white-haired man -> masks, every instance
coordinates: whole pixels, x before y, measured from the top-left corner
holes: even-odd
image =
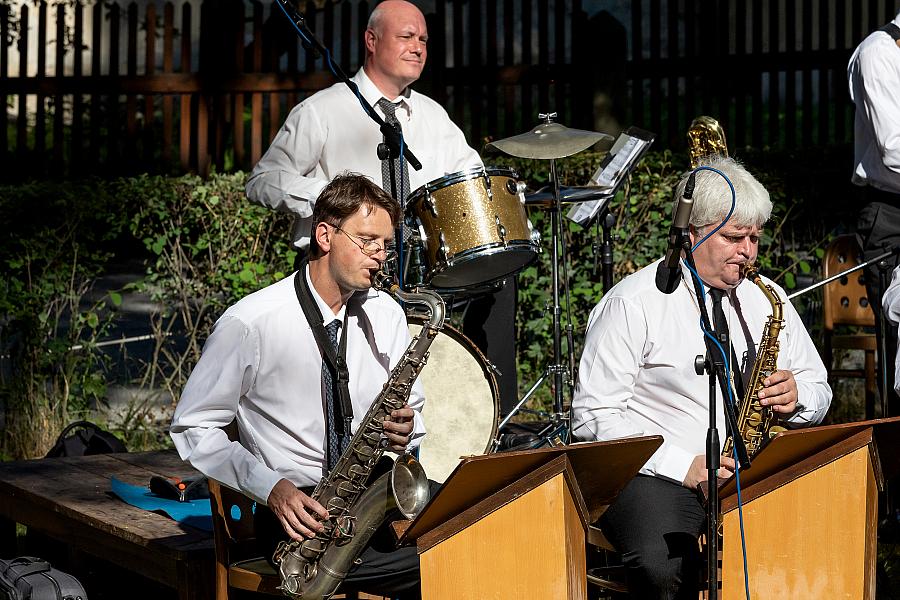
[[[707,479],[705,443],[709,420],[709,388],[707,375],[698,376],[693,369],[695,356],[707,353],[691,273],[684,267],[677,288],[668,296],[656,288],[657,262],[622,280],[605,295],[590,315],[573,404],[573,435],[582,440],[605,440],[644,435],[662,435],[663,444],[605,513],[599,523],[607,537],[622,554],[632,598],[696,598],[701,568],[697,540],[705,524],[705,510],[696,490]],[[759,287],[742,279],[741,265],[755,262],[761,228],[770,216],[772,205],[766,189],[736,161],[724,157],[706,163],[729,177],[736,190],[736,206],[731,218],[693,251],[697,271],[705,286],[710,320],[715,313],[713,303],[718,302],[740,365],[733,365],[736,381],[750,373],[764,326],[773,309]],[[765,379],[760,401],[792,427],[820,423],[832,399],[824,366],[804,326],[780,287],[764,277],[784,303],[784,325],[779,338],[778,370]],[[690,232],[692,246],[723,222],[731,207],[731,191],[722,177],[710,170],[697,172]],[[720,439],[725,439],[724,410],[721,396],[716,403]],[[734,470],[734,459],[722,456],[720,476],[729,476]],[[688,176],[678,186],[676,196],[681,199]]]

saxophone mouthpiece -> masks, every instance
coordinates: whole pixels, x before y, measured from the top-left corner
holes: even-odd
[[[393,276],[384,270],[379,270],[374,272],[372,279],[372,285],[377,290],[390,292],[392,288],[397,285],[394,281]]]

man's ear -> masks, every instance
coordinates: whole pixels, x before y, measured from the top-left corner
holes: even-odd
[[[333,229],[323,222],[320,222],[316,224],[314,232],[314,239],[322,253],[324,254],[329,252],[333,233],[335,233]]]
[[[377,36],[373,29],[367,29],[364,34],[364,41],[367,52],[371,54],[375,52],[375,45],[377,40]]]

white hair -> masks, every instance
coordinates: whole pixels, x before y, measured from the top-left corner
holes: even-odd
[[[772,209],[772,203],[768,192],[736,159],[723,157],[710,157],[703,160],[699,166],[715,169],[725,175],[732,183],[735,193],[735,208],[729,222],[735,225],[760,227],[769,219]],[[731,189],[725,179],[718,173],[705,169],[696,171],[693,203],[690,224],[697,228],[721,222],[731,209],[732,198]],[[674,205],[682,198],[690,173],[686,173],[676,187]]]

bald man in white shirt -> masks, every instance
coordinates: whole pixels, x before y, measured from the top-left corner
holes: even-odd
[[[707,353],[690,271],[684,267],[677,287],[668,296],[656,287],[657,262],[623,279],[606,294],[590,314],[573,405],[573,437],[583,440],[607,440],[646,435],[662,435],[664,442],[601,518],[600,524],[609,541],[623,554],[631,597],[645,599],[696,598],[701,567],[697,540],[705,525],[705,510],[696,489],[707,480],[705,450],[709,416],[709,379],[694,372],[694,357]],[[731,193],[723,178],[708,170],[698,171],[690,227],[692,245],[709,236],[693,253],[712,319],[712,295],[719,292],[734,351],[744,362],[733,367],[734,377],[744,377],[752,371],[756,350],[772,308],[761,289],[741,277],[741,265],[755,262],[761,228],[770,216],[772,204],[764,187],[733,159],[715,159],[705,165],[727,174],[737,193],[735,212],[722,228],[715,230],[731,209]],[[804,326],[780,287],[763,277],[783,301],[784,325],[779,338],[778,370],[766,377],[760,403],[771,408],[778,420],[794,427],[821,422],[832,400],[826,370]],[[718,391],[716,423],[722,441],[726,436],[723,399]],[[733,457],[721,456],[720,477],[731,476],[735,463]],[[681,199],[687,177],[683,178],[675,196]]]
[[[384,139],[378,126],[363,110],[357,98],[345,83],[339,82],[314,94],[294,107],[269,148],[251,173],[245,190],[249,199],[272,209],[295,215],[293,242],[302,255],[309,243],[311,217],[316,197],[333,175],[347,170],[367,175],[391,194],[391,185],[385,180],[377,149]],[[415,5],[405,0],[386,0],[377,4],[371,15],[364,36],[366,51],[365,63],[352,78],[362,96],[384,119],[388,117],[378,101],[390,102],[401,127],[404,141],[423,165],[421,170],[407,169],[409,180],[396,197],[403,203],[407,193],[448,174],[484,166],[479,154],[469,146],[462,131],[452,121],[443,106],[410,87],[421,75],[428,56],[428,32],[424,15]],[[507,410],[515,405],[517,397],[515,330],[516,290],[514,277],[509,277],[496,290],[480,291],[466,311],[463,330],[497,368],[502,404]]]

